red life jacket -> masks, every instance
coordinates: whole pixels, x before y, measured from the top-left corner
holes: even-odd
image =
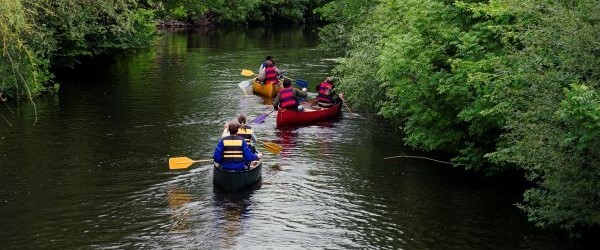
[[[288,109],[296,109],[298,105],[298,103],[295,95],[294,94],[294,90],[291,86],[287,88],[281,89],[279,93],[280,97],[280,100],[279,105],[281,108]]]
[[[265,78],[264,82],[267,84],[277,84],[278,82],[277,73],[275,68],[273,67],[268,67],[264,69],[265,71]]]
[[[331,92],[333,88],[333,84],[329,81],[325,81],[321,83],[320,84],[318,88],[318,94],[316,99],[317,99],[319,103],[324,103],[329,104],[333,103],[332,93]]]

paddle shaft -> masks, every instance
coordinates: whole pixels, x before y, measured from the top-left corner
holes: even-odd
[[[346,102],[343,98],[343,97],[338,95],[338,96],[342,101],[344,105],[348,110],[351,114],[352,112],[348,106],[347,106]]]
[[[214,160],[212,159],[203,159],[201,160],[196,160],[190,161],[194,163],[201,162],[209,162]]]

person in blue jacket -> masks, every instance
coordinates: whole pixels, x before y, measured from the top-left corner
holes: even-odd
[[[228,127],[230,135],[222,138],[214,151],[213,158],[216,162],[220,164],[223,170],[238,171],[242,171],[248,168],[251,162],[262,158],[262,153],[254,154],[246,142],[243,137],[237,135],[239,127],[238,122],[229,122]]]

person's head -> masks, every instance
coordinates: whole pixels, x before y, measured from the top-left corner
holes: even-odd
[[[270,56],[266,56],[266,61],[271,61],[273,64],[274,67],[276,64],[274,60],[274,57]]]
[[[228,126],[228,130],[230,134],[230,135],[234,135],[237,134],[239,128],[239,124],[237,122],[233,121],[234,122],[229,122]]]
[[[287,79],[284,79],[283,83],[283,87],[286,88],[287,88],[291,86],[291,80],[286,78]]]
[[[271,60],[267,60],[265,63],[266,65],[266,67],[273,67],[274,65],[272,61]]]
[[[332,77],[326,77],[325,81],[332,83],[333,81]]]
[[[238,123],[241,124],[246,124],[247,118],[245,114],[240,114],[237,119]]]

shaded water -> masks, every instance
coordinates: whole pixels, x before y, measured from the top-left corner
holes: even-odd
[[[63,85],[59,95],[37,99],[37,124],[31,103],[0,107],[0,235],[0,249],[39,249],[86,248],[109,249],[136,248],[151,249],[294,248],[443,249],[561,249],[573,247],[559,239],[534,229],[513,204],[519,201],[521,188],[510,182],[473,176],[447,166],[425,161],[405,159],[383,160],[385,156],[408,152],[397,134],[384,133],[381,122],[366,114],[345,114],[341,119],[312,126],[276,129],[274,113],[255,129],[258,139],[279,143],[285,148],[279,157],[265,152],[262,184],[232,196],[213,188],[211,164],[199,163],[185,171],[168,171],[168,157],[187,156],[193,159],[208,159],[218,141],[223,123],[242,111],[252,117],[269,111],[268,99],[242,93],[236,84],[245,79],[238,74],[244,68],[256,71],[264,55],[274,55],[280,68],[286,70],[288,77],[308,79],[312,87],[331,72],[334,61],[327,52],[316,48],[317,36],[309,29],[296,28],[284,30],[221,30],[165,33],[157,46],[148,51],[89,63],[73,71],[61,74],[58,79]]]

